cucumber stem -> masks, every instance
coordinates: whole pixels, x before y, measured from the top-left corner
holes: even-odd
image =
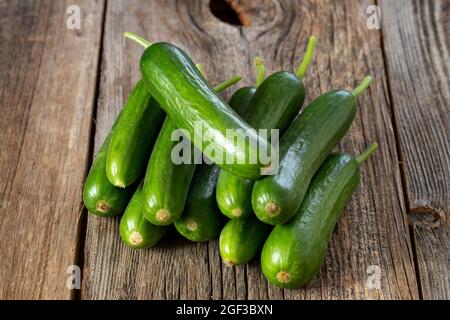
[[[223,82],[214,87],[214,92],[215,90],[218,94],[219,93],[231,86],[238,82],[242,79],[242,77],[238,75],[226,80]]]
[[[219,93],[224,90],[236,83],[240,81],[242,78],[242,77],[238,75],[226,80],[218,85],[214,87],[214,92],[215,90],[218,94]],[[205,72],[204,68],[202,64],[196,64],[196,66],[199,71],[202,75],[202,76],[206,78]]]
[[[375,141],[375,143],[373,143],[362,153],[358,156],[357,155],[356,160],[360,165],[370,157],[375,151],[378,147],[378,145]]]
[[[295,73],[298,78],[302,79],[305,75],[308,68],[309,67],[313,57],[315,49],[316,42],[316,38],[312,35],[309,39],[306,51],[303,59],[300,64],[300,65]]]
[[[206,76],[204,68],[202,64],[196,64],[196,66],[199,71],[202,75],[202,76],[206,78]]]
[[[254,62],[256,69],[256,78],[255,87],[258,88],[265,78],[265,68],[264,61],[259,57],[255,57]]]
[[[373,78],[370,76],[366,76],[361,82],[353,91],[353,95],[357,97],[364,91],[368,88],[373,81]]]
[[[152,45],[152,43],[142,37],[139,36],[132,32],[128,32],[128,31],[123,34],[124,37],[129,39],[141,45],[145,48],[146,48]]]

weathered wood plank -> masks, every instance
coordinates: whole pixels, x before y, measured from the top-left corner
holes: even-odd
[[[102,141],[123,104],[132,85],[139,78],[138,61],[141,49],[132,44],[122,48],[121,32],[130,30],[143,34],[153,41],[160,40],[173,42],[187,51],[197,61],[205,64],[209,78],[214,82],[240,72],[246,77],[245,85],[253,82],[252,57],[260,54],[266,61],[269,72],[295,68],[303,54],[308,37],[313,34],[319,39],[316,60],[305,80],[311,97],[337,87],[353,88],[368,72],[374,76],[375,82],[372,88],[361,97],[358,119],[341,145],[342,150],[354,153],[362,151],[369,142],[378,141],[381,149],[363,168],[363,182],[340,222],[332,240],[326,264],[318,278],[306,290],[281,290],[269,285],[262,275],[257,261],[242,267],[229,269],[221,266],[216,240],[206,244],[191,244],[172,233],[154,249],[134,252],[121,244],[118,233],[118,219],[105,219],[89,216],[86,244],[83,298],[95,299],[108,298],[208,298],[291,299],[345,298],[349,299],[394,298],[409,299],[418,297],[417,287],[405,213],[405,207],[389,105],[379,32],[367,30],[364,13],[370,2],[314,1],[234,1],[246,10],[252,26],[244,29],[222,23],[210,13],[208,3],[204,1],[167,1],[163,3],[137,1],[117,1],[109,3],[106,20],[104,50],[97,122],[96,146]],[[379,289],[368,288],[365,284],[369,277],[366,269],[372,265],[378,267],[381,272]]]
[[[0,3],[0,102],[2,113],[0,120],[0,138],[2,149],[0,156],[0,299],[56,299],[70,298],[71,291],[66,287],[67,268],[74,263],[77,240],[77,226],[82,212],[81,187],[89,151],[89,136],[95,91],[96,75],[103,6],[103,1],[74,0],[68,1],[2,1]],[[80,30],[71,30],[66,27],[66,10],[69,5],[79,5],[82,14]]]
[[[393,106],[400,141],[402,165],[404,171],[406,195],[417,255],[417,261],[423,298],[428,299],[450,299],[450,229],[449,225],[450,203],[450,150],[449,133],[450,93],[449,26],[448,13],[450,8],[447,1],[433,0],[422,1],[402,0],[400,1],[381,1],[382,29],[385,53]]]

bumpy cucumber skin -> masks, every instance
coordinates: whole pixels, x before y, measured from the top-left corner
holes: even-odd
[[[342,90],[338,90],[323,94],[313,101],[292,123],[282,138],[280,144],[280,160],[278,172],[274,175],[265,177],[255,183],[252,193],[252,206],[255,213],[260,220],[269,224],[281,224],[287,222],[299,209],[309,184],[315,173],[333,149],[346,133],[356,115],[356,98],[352,93]],[[268,208],[270,204],[275,204],[270,209],[277,208],[271,212]]]
[[[280,71],[271,75],[263,81],[256,91],[247,110],[244,114],[244,119],[248,121],[249,125],[257,129],[280,129],[280,136],[293,119],[298,113],[305,99],[305,91],[303,83],[299,78],[290,72]],[[248,216],[253,213],[251,201],[251,197],[254,181],[238,177],[222,169],[219,178],[217,188],[217,203],[222,213],[231,219]]]
[[[165,226],[156,226],[152,224],[144,218],[143,214],[142,187],[142,183],[135,192],[128,205],[120,222],[120,236],[126,245],[134,249],[150,248],[157,244],[169,228]]]
[[[171,140],[171,135],[177,128],[174,122],[168,117],[166,117],[155,144],[149,161],[144,181],[143,191],[144,199],[144,215],[147,220],[156,225],[170,225],[182,215],[189,188],[195,169],[195,165],[193,161],[189,164],[174,164],[171,157],[173,147],[180,142]]]
[[[107,154],[106,167],[106,174],[109,181],[114,185],[122,188],[128,186],[137,180],[144,171],[148,161],[152,146],[156,138],[165,117],[165,113],[151,96],[143,80],[139,80],[131,92],[129,97],[122,111],[120,119],[113,130]]]
[[[214,238],[220,233],[223,223],[223,216],[221,215],[216,202],[216,190],[217,180],[221,169],[217,165],[200,164],[197,168],[191,184],[184,212],[181,218],[175,222],[175,227],[180,234],[189,240],[198,242],[202,242],[210,240]],[[246,111],[257,88],[251,87],[242,87],[235,92],[230,99],[229,104],[240,116]]]
[[[255,141],[258,147],[269,148],[269,143],[261,137],[227,105],[225,101],[216,94],[214,90],[200,73],[190,58],[180,49],[168,43],[156,43],[147,48],[142,55],[140,62],[141,73],[152,95],[179,128],[187,130],[194,143],[207,157],[216,162],[215,155],[224,155],[218,165],[238,176],[250,179],[260,178],[262,165],[259,158],[257,147],[244,137],[249,137]],[[237,139],[226,135],[228,129],[236,129]],[[235,163],[227,163],[226,159],[235,159]],[[249,161],[255,157],[257,161],[253,164]],[[245,141],[242,147],[238,141]],[[199,123],[203,130],[198,130]],[[212,135],[203,134],[206,132]]]
[[[244,218],[229,220],[220,233],[219,246],[221,258],[228,266],[244,264],[252,260],[259,250],[271,229],[271,226],[265,224],[259,221],[254,215]]]
[[[182,217],[174,223],[176,229],[182,236],[191,241],[202,242],[210,240],[216,237],[219,233],[223,224],[223,220],[215,201],[215,192],[217,180],[220,170],[219,166],[213,165],[203,164],[197,167],[194,177],[192,181],[185,207]]]
[[[106,138],[103,144],[96,155],[91,167],[83,188],[83,201],[86,208],[93,214],[104,217],[109,217],[121,214],[125,209],[132,194],[133,190],[132,186],[124,189],[113,186],[108,180],[106,176],[106,160],[108,147],[111,137],[110,133]]]
[[[330,238],[335,225],[344,208],[360,181],[359,165],[353,156],[343,154],[330,156],[320,169],[312,181],[304,200],[298,212],[288,223],[275,226],[264,245],[261,256],[261,264],[263,273],[269,281],[279,287],[288,288],[297,288],[305,285],[312,280],[322,266]]]

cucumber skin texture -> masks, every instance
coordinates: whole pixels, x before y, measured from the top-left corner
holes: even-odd
[[[107,154],[106,167],[106,172],[108,180],[114,185],[118,187],[125,187],[136,181],[144,171],[148,161],[152,146],[156,138],[165,117],[165,113],[151,96],[143,80],[139,80],[131,92],[129,97],[122,111],[120,119],[113,130]]]
[[[179,141],[171,141],[171,135],[173,131],[177,130],[175,123],[168,117],[166,117],[154,146],[148,165],[144,181],[143,191],[144,199],[144,215],[147,220],[156,225],[170,225],[182,215],[190,184],[195,170],[195,165],[193,161],[189,164],[173,164],[171,157],[172,149]],[[166,210],[171,213],[169,218],[163,221],[157,219],[158,211],[162,209]]]
[[[258,146],[264,148],[269,148],[269,143],[255,132],[236,112],[232,110],[222,98],[216,94],[214,90],[200,73],[190,58],[180,49],[167,43],[155,43],[147,48],[141,57],[140,64],[141,73],[152,95],[175,123],[178,128],[187,130],[191,139],[202,152],[210,159],[214,161],[214,151],[224,156],[219,166],[239,176],[250,179],[260,178],[262,165],[260,164],[258,151],[246,138],[244,132],[249,132],[248,136],[256,141]],[[232,138],[226,136],[227,129],[239,129],[236,135],[246,141],[243,147]],[[257,163],[249,163],[250,155],[256,155]],[[233,148],[228,147],[216,141],[227,141]],[[227,164],[225,159],[236,159],[235,164]],[[202,124],[202,132],[195,130],[199,123]],[[204,133],[208,131],[212,133],[211,141]]]
[[[226,171],[221,170],[217,184],[216,201],[221,212],[230,219],[243,218],[251,215],[253,211],[250,198],[254,183],[254,180],[244,179],[236,176]]]
[[[306,285],[320,271],[334,227],[346,204],[357,187],[360,180],[359,166],[354,157],[344,154],[331,155],[323,165],[312,181],[304,201],[296,215],[286,224],[275,226],[264,245],[261,256],[261,267],[266,278],[272,283],[279,287],[290,288],[296,288]],[[287,272],[290,277],[289,283],[282,283],[277,278],[278,272]]]
[[[128,205],[120,222],[120,236],[126,245],[134,249],[150,248],[157,244],[167,231],[169,227],[163,226],[155,226],[145,219],[143,215],[142,187],[142,183],[135,192]],[[132,239],[134,233],[138,232],[143,242],[138,244],[134,243]]]
[[[272,227],[259,221],[255,216],[248,216],[250,217],[229,220],[220,233],[219,246],[221,258],[227,265],[238,265],[246,263],[253,259],[264,242]]]
[[[221,214],[216,202],[216,187],[220,171],[220,167],[215,165],[201,164],[197,168],[191,184],[184,212],[181,218],[174,223],[177,230],[182,236],[191,241],[202,242],[210,240],[216,237],[220,232],[223,225],[223,217]],[[230,99],[229,104],[237,113],[241,115],[246,111],[257,88],[251,87],[242,87],[235,92]],[[190,230],[187,225],[193,222],[197,224],[197,230]]]
[[[131,186],[124,189],[113,186],[108,180],[106,176],[106,159],[109,142],[110,142],[111,134],[106,137],[93,162],[83,188],[83,202],[88,211],[98,216],[107,217],[116,216],[122,213],[125,209],[132,194],[133,189]],[[109,211],[105,212],[100,211],[97,207],[100,201],[104,201],[107,205]]]
[[[294,118],[299,112],[302,105],[305,99],[305,89],[302,80],[290,72],[284,71],[280,71],[272,74],[263,81],[256,91],[244,116],[250,126],[259,129],[280,129],[281,134],[287,128]]]
[[[259,129],[280,129],[281,134],[293,119],[300,109],[305,99],[305,89],[302,81],[290,72],[281,71],[273,74],[264,80],[256,92],[252,100],[244,117],[252,127]],[[231,219],[248,216],[253,213],[251,201],[251,196],[254,184],[254,180],[244,179],[236,176],[222,169],[220,174],[217,189],[217,203],[222,213],[226,216]]]
[[[313,101],[292,123],[280,141],[280,159],[278,172],[274,175],[263,178],[255,183],[252,193],[252,207],[257,217],[262,221],[269,224],[281,224],[286,222],[298,211],[308,187],[315,173],[350,127],[356,114],[356,97],[349,91],[337,90],[323,94]],[[279,214],[269,215],[265,209],[268,202],[273,202],[279,209]]]
[[[229,105],[237,114],[241,116],[244,115],[247,110],[254,95],[257,89],[254,87],[242,87],[235,91],[229,101]]]
[[[182,217],[174,223],[176,229],[182,236],[189,240],[197,242],[202,242],[210,240],[216,237],[220,232],[223,223],[223,219],[215,201],[215,192],[217,180],[220,170],[218,166],[214,165],[202,164],[197,167],[194,177],[192,181],[185,207]],[[197,226],[196,230],[189,229],[189,224],[194,222]]]

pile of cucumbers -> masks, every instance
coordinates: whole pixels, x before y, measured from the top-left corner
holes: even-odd
[[[321,268],[333,229],[346,204],[360,181],[360,166],[377,148],[376,142],[358,156],[331,152],[347,132],[355,117],[358,97],[370,84],[373,79],[366,77],[353,91],[337,90],[321,94],[300,112],[306,96],[303,79],[312,60],[316,38],[311,37],[303,59],[296,73],[281,70],[266,77],[264,63],[259,57],[254,60],[257,73],[255,86],[239,88],[227,104],[219,95],[221,91],[238,82],[242,77],[236,76],[214,87],[206,80],[201,65],[196,65],[184,51],[174,45],[162,42],[153,44],[135,34],[126,32],[124,36],[146,47],[139,62],[142,78],[137,82],[94,160],[84,185],[83,200],[88,211],[101,217],[111,217],[123,214],[120,221],[120,235],[125,244],[135,249],[150,248],[162,238],[172,224],[183,237],[196,242],[204,242],[219,236],[220,254],[225,264],[230,266],[244,264],[253,259],[262,247],[261,268],[266,278],[275,285],[286,288],[298,288],[308,283]],[[250,139],[238,140],[239,136],[250,133],[259,148],[264,147],[279,152],[279,165],[271,175],[261,175],[273,165],[262,159]],[[278,129],[280,139],[276,149],[269,137],[261,135],[255,129]],[[173,138],[180,131],[179,139],[190,137],[189,148],[178,150],[179,140]],[[234,128],[238,137],[231,139],[226,132]],[[175,152],[181,156],[182,161],[173,161]],[[199,122],[204,130],[197,129]],[[221,161],[225,158],[236,162]]]

